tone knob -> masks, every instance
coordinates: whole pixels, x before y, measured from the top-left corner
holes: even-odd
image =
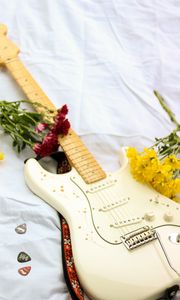
[[[155,218],[155,214],[152,212],[148,212],[144,215],[144,219],[147,221],[153,221]]]
[[[169,239],[172,243],[180,246],[180,233],[172,233],[169,235]]]
[[[176,238],[176,242],[180,244],[180,233],[179,233]]]
[[[171,222],[173,219],[173,215],[171,211],[169,211],[165,213],[164,216],[164,220],[167,222]]]

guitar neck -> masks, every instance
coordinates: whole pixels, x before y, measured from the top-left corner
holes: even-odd
[[[80,139],[72,129],[70,129],[67,135],[63,137],[62,136],[58,136],[59,142],[71,164],[75,167],[78,172],[85,182],[89,184],[100,180],[106,177],[105,173],[101,167]],[[16,57],[6,62],[6,66],[9,71],[23,91],[28,98],[32,103],[37,102],[41,104],[42,106],[35,105],[36,110],[41,113],[47,113],[43,106],[49,109],[55,111],[56,109],[52,102],[50,100],[45,94],[36,82],[20,60]]]
[[[27,70],[23,64],[19,59],[18,57],[13,59],[6,62],[6,66],[9,71],[18,84],[21,88],[30,101],[39,103],[43,106],[47,107],[50,110],[56,110],[56,108],[40,87],[36,82],[31,75]],[[41,113],[42,111],[44,114],[44,108],[40,106],[38,107],[39,106],[35,107],[36,110]]]

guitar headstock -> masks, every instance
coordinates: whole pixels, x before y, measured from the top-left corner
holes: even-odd
[[[5,25],[1,24],[0,25],[0,64],[4,64],[8,63],[11,59],[16,58],[19,52],[19,50],[16,45],[9,40],[6,35],[7,33],[7,27]]]

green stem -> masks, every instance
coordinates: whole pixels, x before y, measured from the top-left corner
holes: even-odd
[[[30,114],[23,111],[22,113],[30,120],[35,124],[33,125],[36,125],[36,121],[30,116]]]
[[[165,157],[168,152],[169,154],[170,148],[171,147],[168,148],[162,152],[161,153],[161,157]]]
[[[32,149],[32,143],[25,139],[24,138],[23,136],[19,134],[15,131],[12,132],[12,128],[7,125],[3,125],[2,127],[8,132],[9,132],[11,137],[13,138],[13,136],[18,137],[20,139],[25,143],[28,144]],[[13,135],[12,134],[13,132]]]
[[[36,134],[36,132],[32,129],[31,128],[26,126],[22,124],[18,125],[20,124],[14,124],[14,122],[12,122],[10,118],[4,113],[3,115],[4,117],[13,127],[14,129],[14,126],[19,127],[20,130],[21,127],[24,128],[33,133]],[[33,120],[35,125],[36,125],[36,122],[32,119]],[[2,127],[2,124],[1,125]]]
[[[175,130],[174,130],[168,135],[162,138],[158,138],[157,142],[153,144],[153,147],[158,145],[158,144],[162,143],[166,144],[164,143],[169,143],[170,139],[170,136],[174,135],[173,136],[173,141],[174,141],[174,138],[178,144],[180,141],[180,137],[176,134],[179,130],[178,126]],[[172,142],[173,145],[174,143],[175,142]]]
[[[31,128],[26,126],[27,125],[19,124],[21,125],[17,124],[16,127],[20,128],[19,129],[23,128],[27,130],[35,135],[40,135],[36,132],[35,131],[35,130]]]
[[[18,152],[25,148],[26,145],[32,148],[34,143],[43,141],[44,136],[45,132],[40,133],[35,131],[36,126],[40,123],[44,122],[51,126],[53,121],[53,117],[56,115],[57,111],[52,109],[51,110],[37,102],[33,102],[35,107],[43,108],[43,113],[35,112],[34,111],[30,112],[25,109],[20,109],[20,104],[24,103],[31,104],[33,103],[28,100],[21,100],[10,102],[4,100],[0,102],[0,126],[4,129],[5,133],[9,134],[13,141],[13,146],[17,148]]]
[[[14,122],[11,121],[11,120],[5,112],[4,111],[3,116],[13,127],[15,126]],[[2,124],[1,125],[2,127]]]
[[[46,113],[41,113],[42,118],[47,120],[48,119],[52,117],[52,115],[57,115],[56,114],[57,112],[56,108],[55,110],[47,108],[47,107],[42,104],[41,104],[38,102],[26,100],[20,100],[15,102],[22,103],[27,103],[34,106],[35,107],[39,107],[43,108],[43,110],[50,114],[53,114],[50,116],[46,117],[45,114]]]
[[[172,112],[168,107],[165,102],[165,101],[161,95],[156,91],[154,91],[155,96],[156,96],[164,110],[166,111],[169,116],[171,120],[177,127],[178,129],[180,125],[176,119],[174,114]]]

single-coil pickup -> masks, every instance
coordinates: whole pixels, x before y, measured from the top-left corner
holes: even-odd
[[[115,179],[109,179],[111,180],[107,180],[102,183],[98,184],[94,183],[96,184],[92,184],[94,185],[90,187],[86,192],[89,193],[95,193],[99,191],[107,188],[112,186],[116,184],[117,180]]]
[[[142,222],[142,218],[138,217],[132,217],[134,218],[129,219],[131,218],[125,220],[117,221],[112,224],[110,224],[110,227],[118,228],[134,224]]]
[[[127,199],[123,199],[113,202],[109,203],[104,205],[100,208],[99,209],[100,212],[105,212],[111,210],[115,208],[123,205],[127,203],[129,199],[128,197]]]
[[[122,240],[125,246],[130,250],[147,243],[157,238],[156,233],[154,230],[146,227],[144,227],[135,232],[121,237]]]

